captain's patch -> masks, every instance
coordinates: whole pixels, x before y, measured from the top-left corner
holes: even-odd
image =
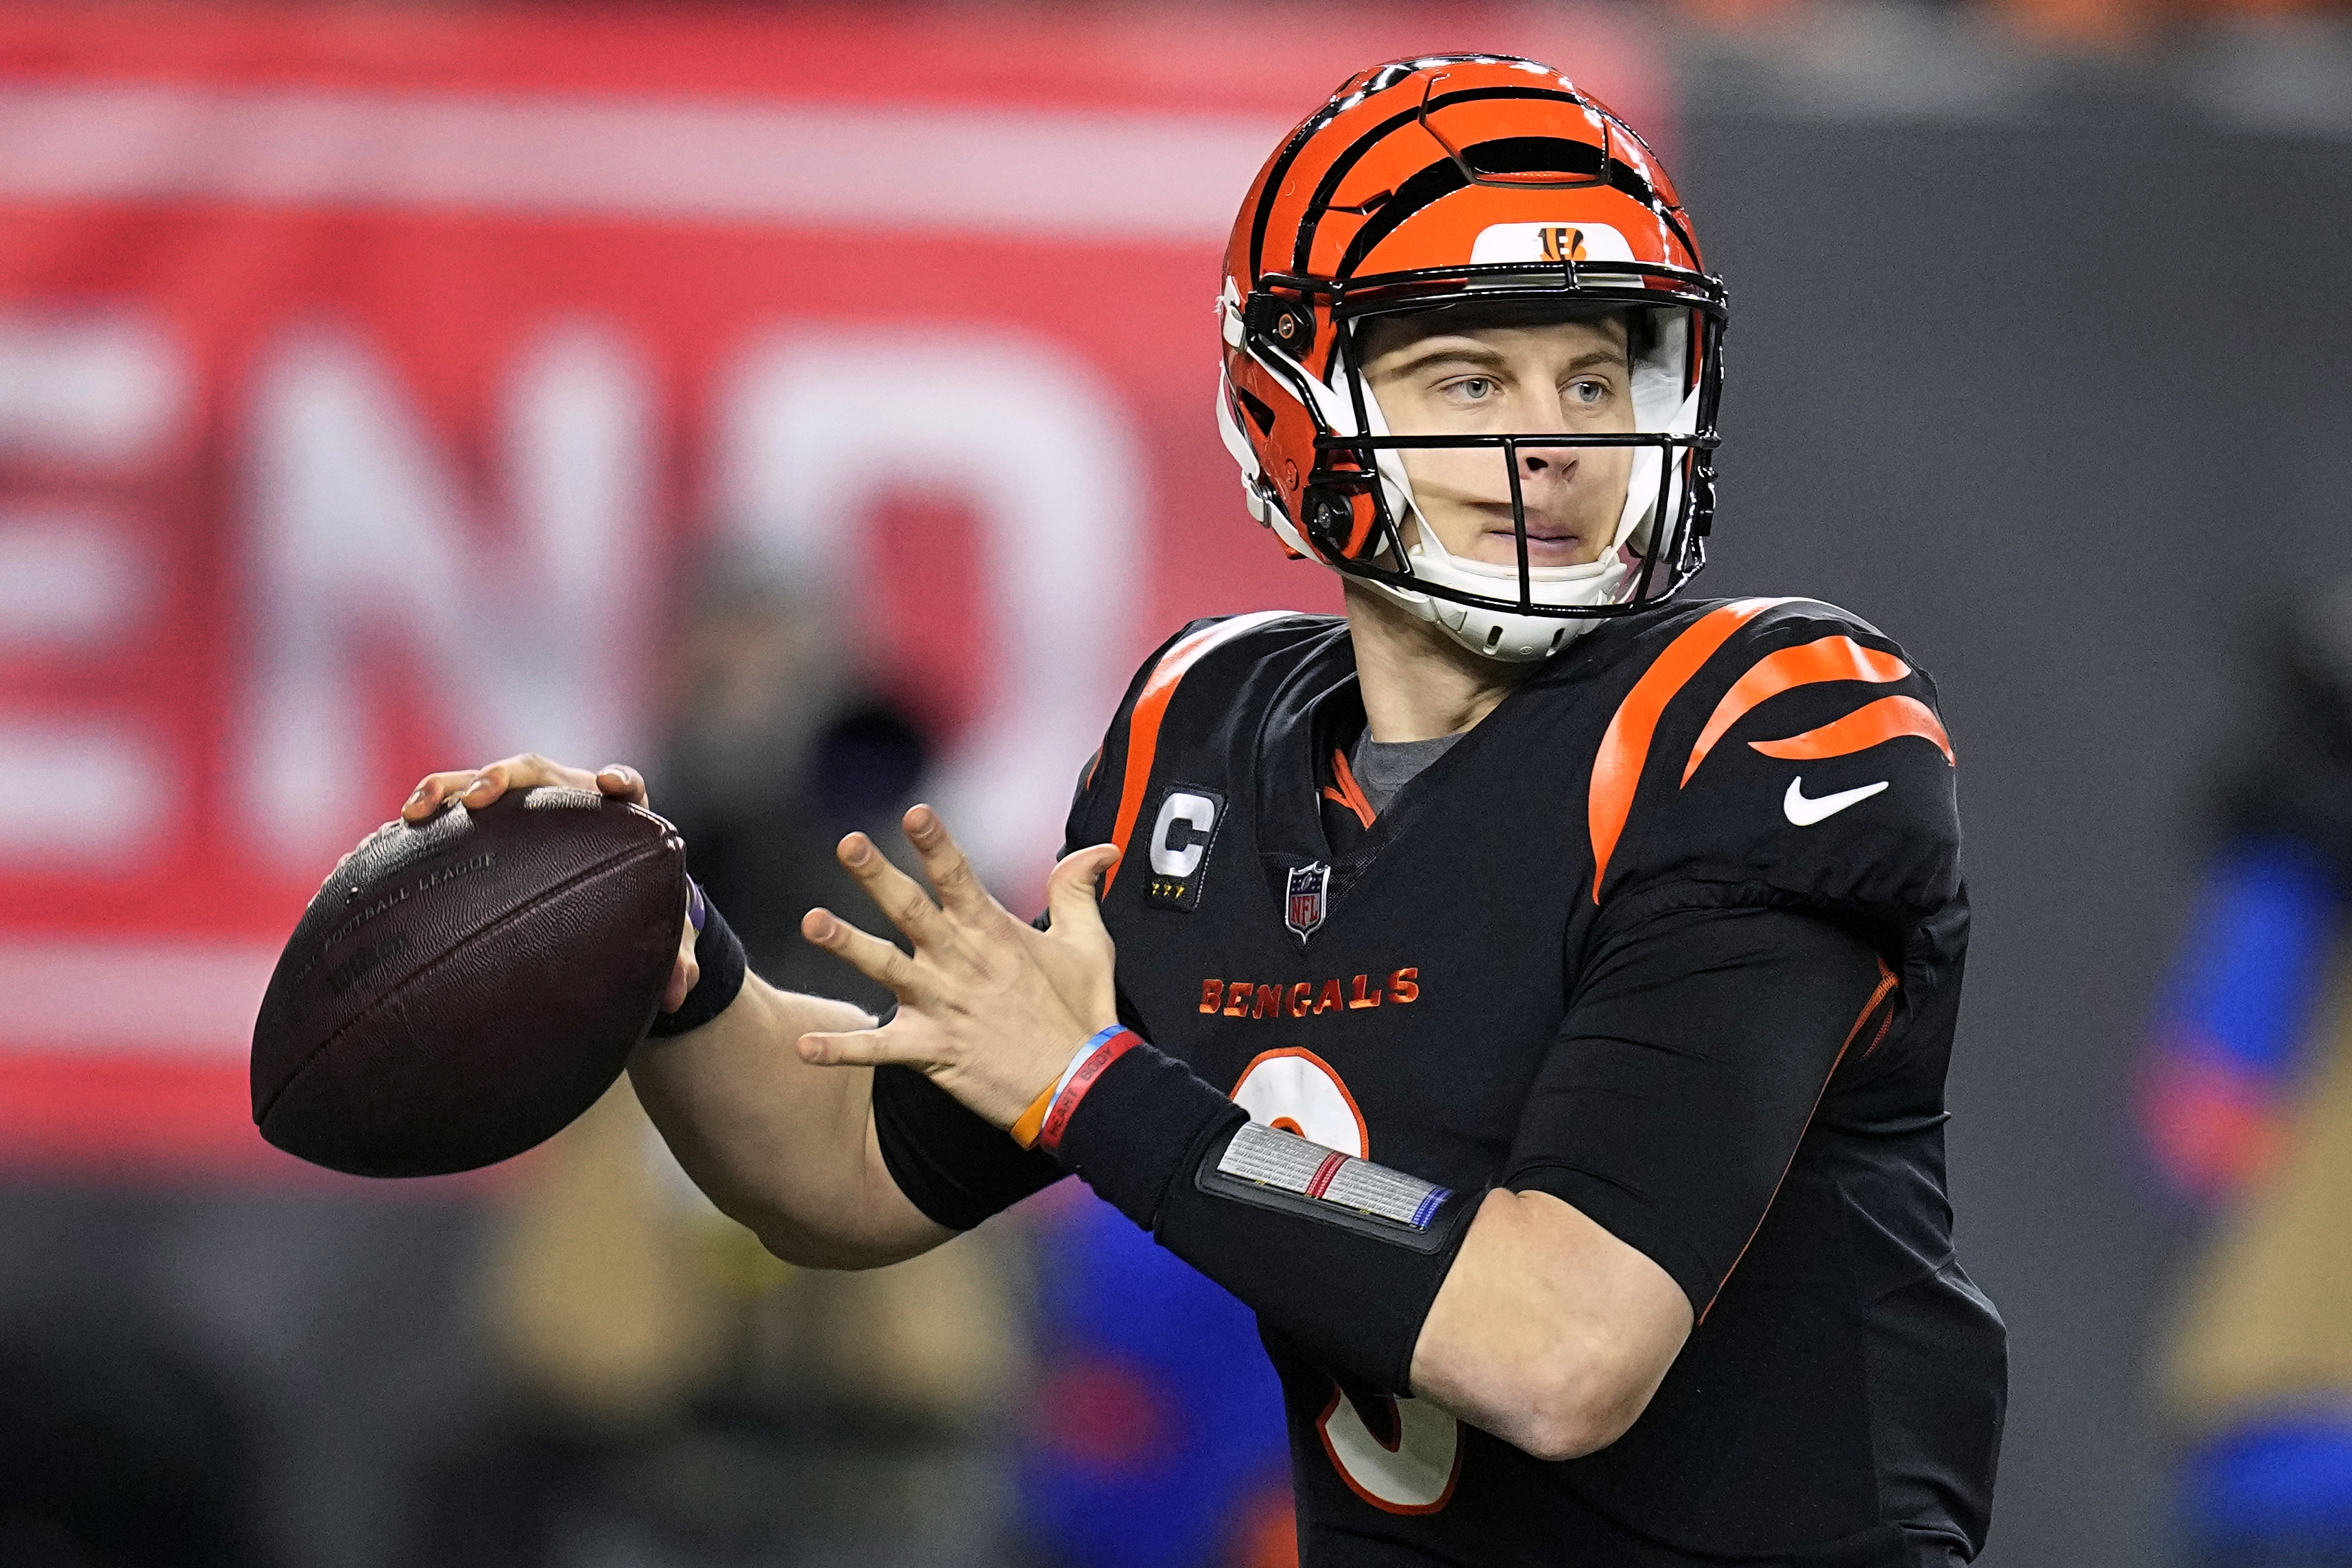
[[[1223,796],[1214,789],[1189,784],[1171,784],[1166,790],[1151,828],[1148,855],[1151,875],[1144,892],[1146,904],[1190,913],[1198,907],[1210,856],[1226,807]]]

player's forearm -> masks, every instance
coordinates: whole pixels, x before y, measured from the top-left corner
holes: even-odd
[[[1104,1197],[1334,1374],[1376,1391],[1414,1394],[1542,1458],[1573,1458],[1613,1442],[1641,1412],[1687,1335],[1692,1312],[1678,1285],[1655,1264],[1557,1197],[1542,1193],[1461,1194],[1250,1123],[1238,1107],[1184,1067],[1130,1037],[1100,1044],[1055,1096],[1039,1140]]]
[[[893,1262],[926,1249],[951,1234],[922,1216],[892,1183],[873,1143],[870,1071],[817,1069],[800,1060],[793,1044],[803,1032],[863,1029],[873,1021],[858,1009],[839,1001],[777,990],[751,975],[731,1004],[713,1020],[679,1037],[646,1040],[631,1058],[630,1072],[640,1099],[685,1170],[722,1211],[753,1229],[778,1257],[813,1267],[861,1268]]]
[[[1411,1375],[1414,1393],[1538,1458],[1558,1459],[1580,1457],[1615,1442],[1643,1412],[1687,1336],[1692,1319],[1688,1301],[1666,1272],[1570,1206],[1546,1193],[1498,1191],[1487,1193],[1438,1292],[1415,1343]]]

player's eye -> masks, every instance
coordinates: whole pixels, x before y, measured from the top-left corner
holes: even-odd
[[[1466,403],[1490,400],[1499,390],[1495,379],[1482,376],[1457,378],[1440,390],[1454,402]]]
[[[1570,383],[1566,391],[1567,398],[1571,406],[1589,409],[1602,406],[1610,400],[1613,390],[1607,382],[1594,380],[1580,380]]]

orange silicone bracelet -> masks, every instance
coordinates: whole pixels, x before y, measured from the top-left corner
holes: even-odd
[[[1015,1143],[1024,1150],[1034,1147],[1059,1084],[1057,1081],[1046,1085],[1011,1127],[1010,1134]]]

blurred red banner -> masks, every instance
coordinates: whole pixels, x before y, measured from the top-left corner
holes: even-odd
[[[1138,656],[1191,615],[1274,605],[1330,608],[1333,588],[1248,523],[1211,421],[1216,258],[1240,194],[1285,128],[1356,68],[1410,52],[1486,47],[1548,57],[1650,128],[1663,95],[1638,40],[1603,17],[1561,7],[1134,10],[440,11],[16,5],[0,16],[0,1159],[173,1174],[280,1169],[248,1124],[243,1052],[277,946],[325,870],[425,771],[530,747],[584,763],[645,755],[679,580],[711,544],[766,559],[844,606],[869,658],[948,739],[935,793],[1011,894],[1038,882],[1074,776]]]

